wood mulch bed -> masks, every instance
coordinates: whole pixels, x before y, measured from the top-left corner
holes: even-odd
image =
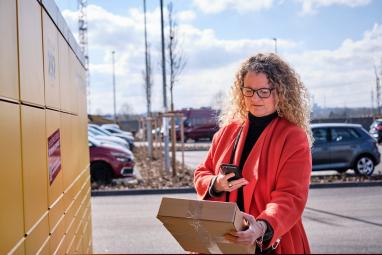
[[[135,178],[115,179],[111,185],[99,185],[95,183],[92,183],[92,190],[112,190],[135,189],[157,189],[176,188],[193,187],[193,169],[186,167],[183,170],[181,162],[177,162],[177,169],[175,177],[171,170],[167,172],[163,170],[163,157],[161,156],[162,150],[161,148],[154,149],[154,156],[152,160],[148,159],[147,154],[147,149],[144,147],[135,147],[134,152],[136,166],[139,170],[141,178]],[[368,177],[366,176],[357,176],[353,174],[345,173],[341,174],[311,176],[311,184],[320,183],[333,183],[356,182],[366,182],[382,180],[382,175],[376,175]]]

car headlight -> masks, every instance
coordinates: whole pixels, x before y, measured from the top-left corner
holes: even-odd
[[[124,162],[128,162],[132,160],[131,156],[130,158],[129,155],[123,153],[115,152],[111,152],[112,156],[116,158],[119,161]]]

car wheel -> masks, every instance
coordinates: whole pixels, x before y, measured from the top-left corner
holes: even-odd
[[[354,167],[354,170],[357,175],[361,175],[368,176],[372,175],[375,165],[374,166],[374,161],[368,156],[365,155],[360,157],[356,160]]]
[[[91,181],[94,182],[101,184],[110,184],[112,181],[112,170],[111,166],[106,163],[102,162],[94,162],[96,163],[92,163],[90,169],[91,177]]]

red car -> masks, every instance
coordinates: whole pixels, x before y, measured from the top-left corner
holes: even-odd
[[[90,160],[91,166],[90,164],[91,178],[92,182],[96,182],[106,184],[110,184],[113,178],[134,177],[133,171],[135,163],[134,161],[134,157],[131,151],[127,149],[114,144],[109,143],[101,142],[91,137],[88,137],[89,141]]]
[[[219,128],[218,121],[218,111],[215,110],[208,107],[201,107],[203,108],[195,109],[191,108],[175,111],[179,113],[183,113],[185,118],[184,122],[184,140],[192,139],[197,142],[200,139],[207,139],[212,140],[213,135],[217,132]],[[179,125],[177,126],[176,134],[177,140],[180,140],[180,134]]]

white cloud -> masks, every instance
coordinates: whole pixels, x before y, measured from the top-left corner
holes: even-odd
[[[371,1],[372,0],[296,0],[302,4],[302,9],[301,14],[305,15],[308,14],[312,14],[316,13],[318,8],[323,7],[328,7],[334,5],[338,5],[352,7],[356,7],[368,5]]]
[[[269,9],[273,6],[273,0],[257,0],[253,1],[243,0],[194,0],[193,2],[195,6],[205,13],[213,14],[222,12],[228,9],[234,10],[240,13],[259,11]],[[302,9],[301,14],[303,15],[312,14],[316,13],[318,8],[324,7],[328,7],[333,5],[353,7],[356,7],[368,5],[372,0],[294,0],[302,4]],[[277,5],[282,5],[285,1],[281,0],[277,2]]]
[[[98,107],[104,112],[111,112],[112,106],[111,86],[112,76],[111,51],[116,50],[116,75],[118,96],[117,101],[118,107],[125,102],[129,102],[139,112],[144,112],[145,106],[142,73],[144,66],[144,41],[143,12],[137,9],[131,9],[127,16],[116,15],[96,5],[89,5],[88,9],[90,66],[91,76],[91,95],[92,109],[94,113]],[[187,59],[186,69],[174,91],[182,100],[176,100],[178,108],[193,105],[201,105],[211,101],[208,95],[216,94],[216,89],[224,83],[226,87],[231,82],[225,82],[228,77],[233,77],[233,71],[222,75],[221,73],[228,68],[232,69],[232,64],[255,52],[262,51],[274,51],[274,42],[270,39],[252,40],[248,39],[234,40],[224,40],[217,38],[214,31],[210,29],[198,29],[183,20],[190,21],[194,15],[193,11],[186,10],[177,14],[179,21],[178,27],[180,43]],[[151,44],[152,62],[154,71],[153,110],[160,110],[162,106],[162,83],[160,62],[161,58],[159,16],[159,8],[147,13],[149,43]],[[73,31],[75,31],[77,16],[77,12],[66,11],[62,13],[71,26]],[[280,39],[278,43],[279,47],[286,49],[291,47],[295,47],[296,43]],[[195,88],[200,88],[203,93],[195,93]],[[210,90],[205,88],[205,84],[211,84]]]
[[[143,13],[137,9],[133,9],[125,16],[115,15],[98,6],[90,5],[88,10],[89,24],[89,42],[91,67],[91,92],[92,112],[96,112],[98,108],[104,113],[109,113],[113,110],[111,88],[112,79],[111,50],[116,50],[117,109],[127,102],[136,112],[141,113],[145,111],[145,104],[142,73],[144,63]],[[316,102],[323,104],[324,97],[327,105],[346,106],[370,106],[370,92],[375,83],[373,64],[379,63],[382,53],[382,25],[377,24],[372,28],[365,32],[361,40],[345,39],[338,49],[332,50],[307,51],[303,52],[298,47],[300,43],[279,37],[277,42],[279,51],[296,69],[309,89],[314,94]],[[213,96],[219,91],[228,91],[232,83],[235,72],[242,60],[259,52],[269,52],[274,50],[274,42],[271,38],[227,40],[219,38],[212,29],[200,29],[188,23],[181,21],[179,27],[180,41],[187,59],[187,64],[185,69],[174,89],[175,103],[176,108],[189,107],[208,106],[212,101]],[[153,110],[162,110],[162,82],[160,62],[161,58],[159,16],[159,8],[147,13],[149,42],[151,43],[152,61],[154,72],[153,103]],[[77,16],[72,12],[65,11],[64,15],[75,29]],[[192,16],[192,12],[184,11],[181,16]]]
[[[188,23],[193,21],[196,17],[196,15],[194,11],[188,10],[184,10],[186,11],[181,11],[177,13],[176,14],[176,19],[178,23]]]
[[[327,106],[371,106],[371,90],[375,90],[375,79],[373,67],[374,64],[379,64],[382,59],[382,25],[376,23],[371,30],[365,32],[361,40],[355,41],[348,39],[344,40],[339,49],[331,50],[308,51],[301,54],[287,54],[286,56],[295,67],[301,75],[303,80],[312,93],[319,104],[323,105],[325,100]]]
[[[194,5],[198,7],[202,12],[207,13],[218,13],[223,11],[227,9],[233,9],[241,13],[245,12],[258,11],[271,8],[272,4],[272,0],[258,0],[254,1],[242,0],[194,0]]]

